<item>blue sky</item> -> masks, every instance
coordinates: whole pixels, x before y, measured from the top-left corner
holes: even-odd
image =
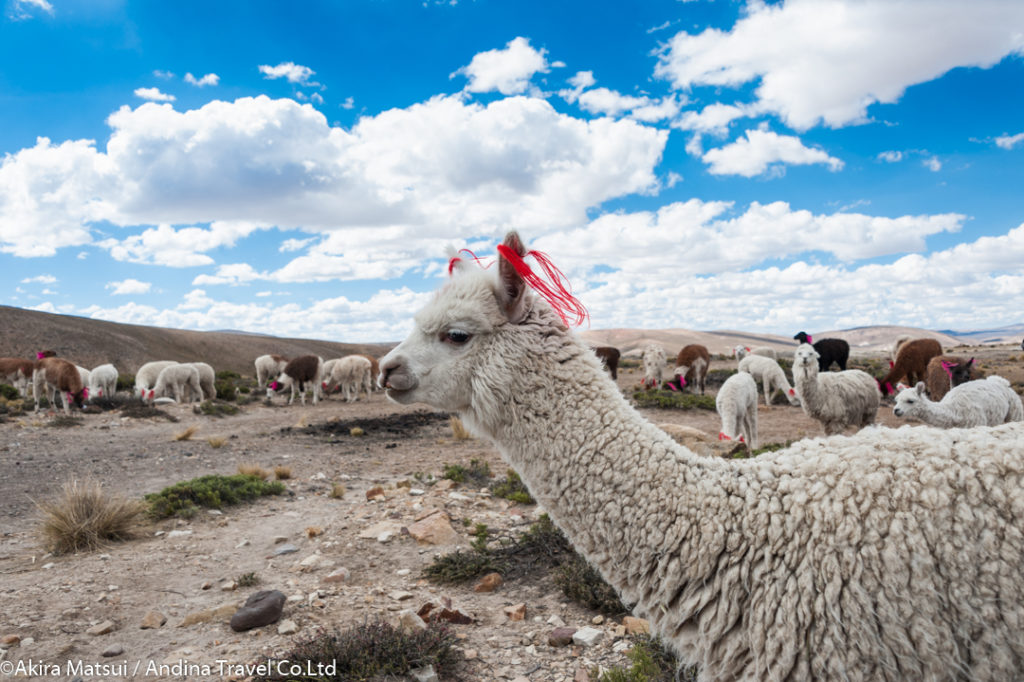
[[[507,229],[515,229],[563,269],[591,314],[591,327],[734,329],[782,334],[880,324],[976,330],[1021,322],[1024,276],[1024,3],[896,0],[541,2],[526,0],[157,3],[108,0],[4,0],[0,42],[0,277],[5,304],[116,321],[203,330],[232,329],[344,341],[397,341],[442,277],[447,244],[488,255]]]

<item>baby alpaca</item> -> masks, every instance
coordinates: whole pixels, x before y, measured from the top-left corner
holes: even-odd
[[[754,379],[762,382],[765,401],[765,405],[771,405],[771,398],[776,389],[781,389],[791,405],[799,405],[800,402],[796,395],[795,389],[791,386],[785,375],[784,371],[778,363],[770,358],[752,354],[744,357],[739,361],[738,372],[750,374]]]
[[[795,388],[805,413],[822,424],[826,435],[842,433],[848,427],[862,427],[874,423],[880,399],[876,380],[863,371],[855,370],[819,373],[818,353],[810,344],[801,344],[794,355],[793,373]]]
[[[676,360],[676,366],[673,371],[674,378],[668,382],[668,387],[672,390],[680,390],[688,384],[699,389],[701,396],[705,391],[706,377],[710,364],[710,354],[705,346],[698,344],[689,344],[681,349]]]
[[[644,376],[641,383],[645,387],[656,388],[661,385],[662,376],[666,360],[666,352],[660,344],[652,343],[645,346],[642,356],[644,371]]]
[[[754,449],[758,448],[757,423],[757,386],[751,374],[740,372],[731,376],[723,383],[716,397],[716,409],[721,419],[721,429],[719,433],[719,440],[732,440],[737,439],[748,444],[749,448]]]
[[[202,392],[200,374],[197,368],[189,364],[180,364],[176,363],[166,367],[160,371],[156,382],[149,394],[151,402],[155,397],[173,397],[176,402],[202,400]]]
[[[1024,408],[1020,397],[1011,387],[1007,380],[998,376],[991,376],[986,379],[967,382],[951,389],[939,403],[927,398],[925,382],[920,382],[913,388],[904,389],[897,396],[893,414],[899,417],[914,417],[927,424],[945,428],[961,427],[996,426],[1004,423],[1024,421]]]

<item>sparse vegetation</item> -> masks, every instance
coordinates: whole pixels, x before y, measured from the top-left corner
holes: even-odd
[[[149,514],[158,519],[172,516],[191,517],[201,507],[216,509],[254,499],[267,495],[277,495],[283,493],[286,487],[280,482],[267,482],[255,476],[239,474],[233,476],[209,475],[175,484],[159,492],[146,495],[145,499],[149,504]]]
[[[659,389],[655,390],[636,390],[632,397],[638,408],[684,409],[702,409],[715,411],[715,398],[710,395],[700,395],[668,390]]]
[[[193,425],[187,428],[183,431],[175,435],[174,438],[175,441],[181,441],[190,440],[193,435],[198,431],[198,427]]]
[[[61,428],[80,426],[84,424],[84,420],[80,417],[59,414],[54,416],[51,420],[47,422],[47,426]]]
[[[345,496],[346,491],[345,487],[341,484],[337,483],[332,483],[331,489],[328,496],[332,499],[341,499]]]
[[[443,469],[442,478],[448,479],[458,483],[467,483],[476,487],[481,487],[487,484],[492,476],[489,465],[485,462],[474,458],[470,460],[469,466],[465,466],[460,464],[445,464]]]
[[[514,470],[508,468],[506,478],[495,482],[490,485],[490,490],[493,495],[523,504],[535,504],[536,502],[519,476]]]
[[[237,415],[241,410],[237,405],[218,401],[207,400],[193,407],[193,413],[216,417],[220,417]]]
[[[146,404],[141,401],[136,399],[132,399],[123,406],[120,411],[122,417],[139,418],[161,418],[173,423],[178,422],[178,418],[150,405]]]
[[[108,496],[97,481],[84,482],[73,481],[63,485],[60,495],[56,499],[35,503],[42,515],[40,530],[46,548],[55,554],[64,554],[94,549],[109,542],[129,539],[132,535],[132,529],[145,507],[138,501]]]
[[[471,435],[458,417],[454,415],[450,417],[450,421],[453,437],[457,440],[467,440],[471,438]]]
[[[211,437],[206,440],[212,448],[218,449],[224,445],[227,441],[227,439],[222,437]]]
[[[282,465],[279,465],[274,467],[273,471],[275,479],[280,480],[286,480],[292,478],[292,472],[290,468]]]
[[[248,572],[238,576],[234,581],[238,587],[250,587],[259,584],[261,581],[258,575],[254,572]]]
[[[383,621],[363,623],[344,631],[322,632],[300,643],[283,658],[305,670],[313,670],[332,664],[334,672],[329,678],[322,675],[289,675],[286,679],[293,681],[358,681],[388,679],[407,675],[410,670],[432,666],[441,679],[451,679],[458,665],[463,659],[454,633],[445,624],[431,623],[425,631],[405,632]],[[257,682],[278,678],[256,677]]]
[[[0,384],[0,397],[7,401],[12,401],[20,399],[20,395],[18,391],[15,387],[8,384]]]
[[[120,374],[119,372],[115,392],[128,392],[129,394],[134,392],[135,380],[135,374]]]
[[[238,474],[245,476],[250,476],[265,480],[269,478],[271,474],[271,472],[254,463],[242,463],[237,468]]]
[[[679,666],[677,659],[665,649],[661,641],[648,635],[634,635],[630,638],[633,646],[627,653],[630,663],[628,668],[617,666],[606,671],[597,678],[599,682],[691,682],[697,679],[697,666],[692,666],[682,670],[676,676],[676,671]]]

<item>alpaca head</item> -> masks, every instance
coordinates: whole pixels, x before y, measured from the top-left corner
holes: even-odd
[[[794,335],[793,339],[798,341],[801,344],[812,344],[812,337],[802,331]]]
[[[898,417],[911,417],[918,416],[927,402],[929,402],[926,393],[926,386],[924,382],[919,382],[913,387],[904,389],[897,394],[893,412]]]
[[[952,363],[943,362],[942,365],[949,375],[952,387],[958,386],[966,382],[971,380],[971,376],[973,368],[974,358],[966,362]]]
[[[530,274],[522,275],[523,256],[528,254],[518,235],[511,231],[499,249],[498,267],[484,268],[470,259],[452,259],[451,278],[415,317],[414,329],[406,339],[381,360],[379,381],[389,399],[404,404],[423,402],[435,408],[470,416],[477,423],[491,423],[507,414],[513,391],[512,380],[529,380],[526,368],[539,361],[547,351],[555,351],[569,341],[568,328],[553,308],[530,288],[536,285]],[[599,367],[595,356],[593,366]]]
[[[797,349],[794,354],[793,367],[794,371],[802,371],[808,374],[817,374],[819,353],[809,343],[802,343]]]

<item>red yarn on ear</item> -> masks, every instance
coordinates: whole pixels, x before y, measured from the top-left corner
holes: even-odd
[[[590,316],[581,302],[572,295],[571,286],[564,274],[554,265],[546,254],[533,250],[527,252],[525,256],[532,256],[541,268],[550,283],[536,274],[514,250],[500,243],[497,247],[499,254],[507,260],[521,277],[539,294],[547,301],[566,326],[579,326]]]
[[[461,249],[457,252],[460,254],[464,253],[469,255],[469,257],[479,265],[485,269],[489,268],[492,263],[482,264],[482,260],[469,249]],[[458,255],[450,259],[448,267],[448,274],[452,275],[456,262],[463,260]]]

